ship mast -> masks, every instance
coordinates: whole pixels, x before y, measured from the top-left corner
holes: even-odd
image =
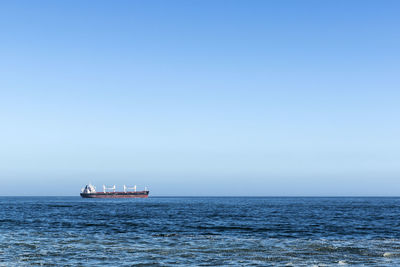
[[[114,193],[116,190],[116,186],[115,185],[112,187],[107,188],[104,184],[103,187],[103,191],[105,194],[107,189],[112,190],[113,190]]]
[[[127,187],[125,184],[124,187],[124,191],[126,194],[128,188],[129,189],[133,189],[135,193],[136,191],[136,185],[133,187]]]

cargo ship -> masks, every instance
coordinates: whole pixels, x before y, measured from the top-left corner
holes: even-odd
[[[120,192],[116,191],[116,189],[115,184],[113,187],[107,188],[104,184],[103,187],[103,191],[101,192],[97,192],[95,187],[93,185],[89,184],[82,188],[80,195],[83,198],[147,198],[149,194],[149,192],[145,186],[145,190],[141,191],[136,191],[136,185],[133,187],[126,187],[124,184],[124,190]],[[113,190],[111,191],[106,191],[108,190]],[[134,191],[129,191],[129,190],[133,190]]]

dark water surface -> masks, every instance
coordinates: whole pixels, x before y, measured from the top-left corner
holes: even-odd
[[[400,198],[183,198],[119,199],[115,200],[97,199],[82,199],[78,197],[1,197],[0,202],[0,266],[30,266],[34,265],[57,266],[83,266],[182,265],[194,265],[215,266],[219,265],[292,266],[356,265],[377,266],[400,265]]]

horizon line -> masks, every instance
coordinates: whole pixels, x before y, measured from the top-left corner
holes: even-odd
[[[314,195],[280,195],[272,196],[274,195],[256,196],[236,195],[228,196],[220,195],[222,196],[214,195],[193,196],[177,195],[172,195],[164,196],[160,195],[154,196],[150,196],[147,198],[349,198],[353,197],[368,198],[378,197],[379,198],[383,198],[400,197],[400,193],[399,195],[386,195],[388,196],[380,195]],[[0,195],[0,197],[81,197],[78,195]],[[106,198],[109,199],[115,199],[113,198]]]

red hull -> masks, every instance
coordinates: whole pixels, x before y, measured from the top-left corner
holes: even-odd
[[[82,198],[147,198],[149,194],[149,191],[139,191],[137,192],[109,192],[103,193],[105,192],[87,193],[82,193],[80,194]]]

